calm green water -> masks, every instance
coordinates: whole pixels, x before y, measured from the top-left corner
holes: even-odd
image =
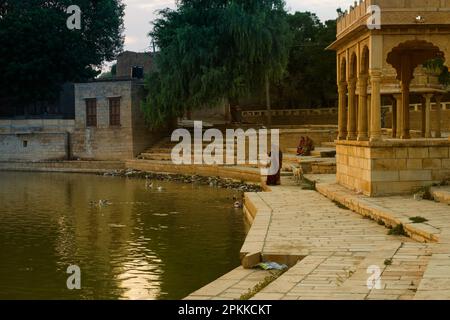
[[[163,186],[163,191],[145,189],[145,181],[91,175],[69,174],[0,172],[0,299],[180,299],[239,265],[239,250],[244,240],[246,227],[242,211],[233,209],[233,191],[167,182],[155,182],[155,186]],[[81,269],[81,290],[68,290],[66,283],[69,276],[66,272],[69,265],[78,265]],[[90,204],[105,198],[112,203],[105,207]]]

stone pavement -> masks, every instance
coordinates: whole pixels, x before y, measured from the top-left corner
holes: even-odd
[[[271,276],[271,272],[262,270],[252,269],[245,269],[242,267],[238,267],[215,281],[189,295],[185,300],[239,300],[243,294],[245,294],[257,285],[265,280],[265,278]]]
[[[412,195],[400,196],[392,196],[372,198],[357,194],[342,187],[335,183],[333,175],[317,175],[306,177],[316,182],[316,187],[318,191],[333,200],[344,204],[363,216],[369,216],[375,220],[383,220],[386,224],[394,226],[399,223],[403,224],[406,231],[411,237],[421,242],[434,242],[427,245],[431,255],[421,278],[414,299],[450,299],[450,208],[447,201],[450,189],[449,187],[435,187],[430,190],[437,201],[415,200]],[[421,223],[413,223],[410,218],[419,216],[428,220]]]
[[[424,234],[416,240],[402,236],[388,235],[388,229],[377,221],[373,215],[370,220],[363,215],[371,211],[354,212],[314,191],[302,189],[286,177],[282,186],[272,188],[271,192],[246,194],[246,213],[255,219],[241,252],[244,263],[250,264],[258,260],[284,262],[298,261],[285,273],[258,293],[254,299],[411,299],[450,299],[450,238],[447,234],[447,225],[450,220],[450,211],[448,206],[428,201],[418,201],[410,197],[376,198],[370,204],[377,210],[392,209],[405,223],[409,216],[425,216],[430,221],[411,227],[418,234]],[[245,279],[239,280],[235,277],[225,285],[222,278],[217,284],[213,283],[188,298],[206,298],[210,299],[235,298],[247,292],[254,283]],[[436,235],[435,243],[425,242],[430,235]],[[221,294],[233,286],[233,296]],[[323,176],[329,185],[333,185],[332,177]],[[345,195],[357,199],[362,196],[355,194]],[[254,270],[243,270],[239,272],[257,272]],[[220,291],[220,286],[228,288]]]

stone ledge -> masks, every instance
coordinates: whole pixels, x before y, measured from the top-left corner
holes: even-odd
[[[321,183],[316,183],[316,189],[317,191],[331,200],[336,201],[353,211],[376,221],[382,220],[387,226],[394,227],[402,223],[408,236],[417,241],[422,242],[439,242],[439,237],[441,230],[433,226],[429,223],[425,224],[415,224],[410,222],[409,218],[415,215],[399,214],[385,207],[371,203],[369,198],[355,193],[337,184]],[[310,177],[309,180],[314,180],[314,177]]]
[[[436,147],[434,146],[450,147],[450,139],[443,138],[439,139],[388,139],[377,141],[366,141],[344,140],[335,140],[337,146],[352,146],[381,148],[384,147]]]
[[[121,161],[37,161],[33,162],[29,161],[0,161],[0,171],[27,171],[50,172],[86,173],[101,173],[108,172],[112,170],[120,170],[125,169],[125,164]]]

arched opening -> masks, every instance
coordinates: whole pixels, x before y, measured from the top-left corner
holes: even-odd
[[[360,73],[364,75],[367,75],[369,72],[370,58],[370,54],[369,50],[367,46],[364,46],[361,57],[361,64],[360,68],[361,72]]]
[[[340,66],[339,81],[342,83],[346,82],[346,75],[347,63],[345,58],[344,57],[341,61]]]
[[[395,68],[397,75],[397,80],[400,81],[401,91],[401,108],[397,107],[397,117],[401,118],[399,124],[400,134],[397,133],[397,136],[403,139],[410,139],[410,103],[411,99],[410,94],[410,88],[411,82],[414,78],[414,72],[417,67],[425,64],[430,61],[437,60],[442,61],[443,65],[445,62],[445,54],[439,47],[427,41],[421,40],[412,40],[404,42],[393,48],[387,57],[387,62]],[[425,132],[428,130],[425,125],[427,121],[427,108],[430,108],[430,99],[424,94],[424,102],[422,105],[422,123],[423,121],[422,132],[423,136],[430,136]],[[440,127],[436,132],[436,137],[440,137]],[[438,112],[440,112],[440,100],[438,101]]]
[[[350,80],[356,80],[357,74],[357,57],[355,53],[354,52],[351,56],[350,62],[349,79]]]

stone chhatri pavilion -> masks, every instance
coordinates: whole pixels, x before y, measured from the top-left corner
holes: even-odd
[[[436,102],[438,120],[442,115],[442,99],[445,93],[444,87],[437,80],[437,74],[427,77],[427,69],[422,66],[425,62],[439,58],[443,58],[445,66],[450,66],[450,0],[365,0],[357,3],[339,17],[337,24],[337,40],[328,48],[337,51],[337,66],[339,98],[339,134],[337,142],[337,180],[341,185],[369,196],[376,196],[407,193],[424,186],[450,178],[449,139],[441,138],[440,120],[435,125],[435,134],[432,138],[430,115],[432,99]],[[422,133],[413,139],[410,128],[410,103],[412,99],[420,99],[422,103]],[[392,101],[392,131],[383,130],[381,118],[382,101]],[[379,6],[381,20],[380,27],[376,29],[371,23],[376,18],[374,6]]]

